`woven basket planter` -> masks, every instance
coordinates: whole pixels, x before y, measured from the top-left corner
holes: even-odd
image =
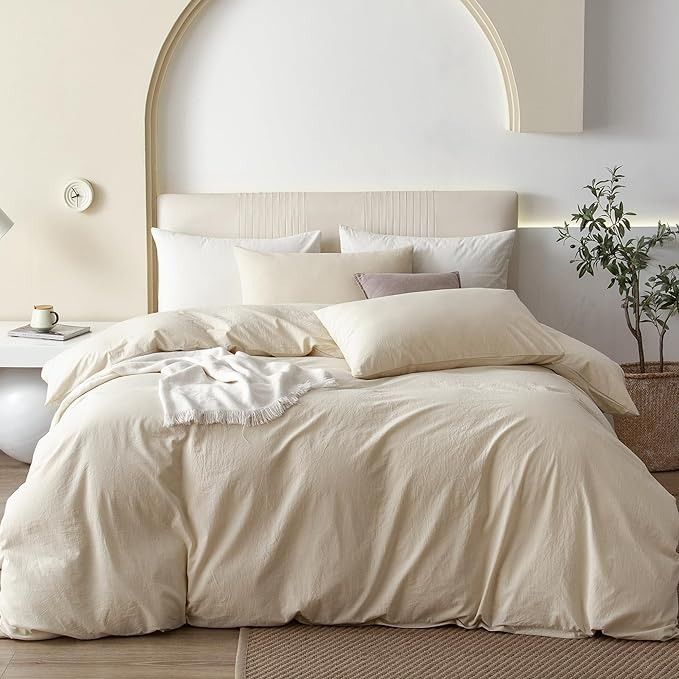
[[[665,373],[655,372],[639,373],[639,364],[623,364],[627,388],[640,413],[640,417],[628,416],[618,416],[614,418],[616,432],[621,441],[637,455],[652,472],[679,470],[679,363],[665,363]],[[658,369],[658,364],[648,363],[646,369]]]

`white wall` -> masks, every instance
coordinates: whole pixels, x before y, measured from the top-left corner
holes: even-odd
[[[492,49],[462,3],[455,0],[297,0],[292,4],[269,0],[214,0],[197,20],[170,69],[160,105],[161,191],[362,190],[408,188],[507,188],[521,192],[520,226],[551,226],[560,222],[585,195],[578,188],[609,164],[624,163],[630,186],[626,203],[638,212],[637,225],[652,225],[659,217],[679,222],[679,85],[679,53],[674,46],[679,7],[677,0],[589,0],[586,21],[585,133],[581,135],[514,134],[506,131],[506,102],[500,72]],[[541,319],[582,338],[621,360],[634,356],[614,295],[604,294],[601,282],[579,283],[567,261],[569,252],[553,245],[554,233],[546,229],[524,230],[517,255],[519,292]],[[679,359],[679,331],[669,347]],[[679,249],[665,255],[679,261]]]

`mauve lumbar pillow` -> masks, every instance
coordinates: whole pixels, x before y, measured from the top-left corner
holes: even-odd
[[[355,279],[367,299],[410,293],[447,289],[457,289],[461,288],[460,276],[458,272],[448,273],[404,273],[355,273]]]

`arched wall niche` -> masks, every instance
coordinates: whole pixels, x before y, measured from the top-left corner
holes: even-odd
[[[582,131],[584,63],[584,20],[585,0],[514,0],[510,4],[504,0],[461,0],[479,25],[492,46],[502,73],[508,105],[508,127],[511,132],[565,133]],[[148,299],[149,311],[154,309],[155,258],[149,228],[155,224],[158,189],[158,107],[165,74],[189,27],[211,0],[191,0],[176,21],[162,46],[152,74],[146,104],[146,158],[149,294]]]
[[[521,132],[520,123],[521,119],[520,112],[520,104],[516,78],[510,59],[500,34],[488,15],[483,8],[480,0],[461,0],[480,26],[494,50],[502,73],[507,97],[508,109],[508,127],[511,132]]]

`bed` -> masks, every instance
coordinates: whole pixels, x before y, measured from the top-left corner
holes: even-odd
[[[82,639],[146,633],[189,625],[212,627],[280,625],[293,620],[316,624],[378,624],[422,628],[448,624],[518,633],[578,638],[598,633],[629,639],[669,640],[678,636],[679,520],[674,500],[618,440],[603,413],[614,389],[582,381],[582,365],[602,369],[603,360],[541,328],[564,349],[561,357],[547,353],[537,362],[464,363],[361,379],[324,321],[324,305],[306,304],[167,311],[125,321],[58,359],[45,370],[51,398],[60,406],[49,433],[39,444],[26,483],[10,498],[0,529],[0,635],[33,641],[60,635]],[[505,192],[416,192],[368,194],[161,195],[157,226],[179,232],[235,237],[272,237],[319,229],[325,250],[337,250],[337,223],[404,235],[450,237],[515,229],[517,195]],[[159,373],[122,374],[118,367],[123,361],[155,353],[206,350],[221,346],[331,374],[335,386],[310,391],[282,416],[261,426],[207,425],[165,426],[158,396]]]

